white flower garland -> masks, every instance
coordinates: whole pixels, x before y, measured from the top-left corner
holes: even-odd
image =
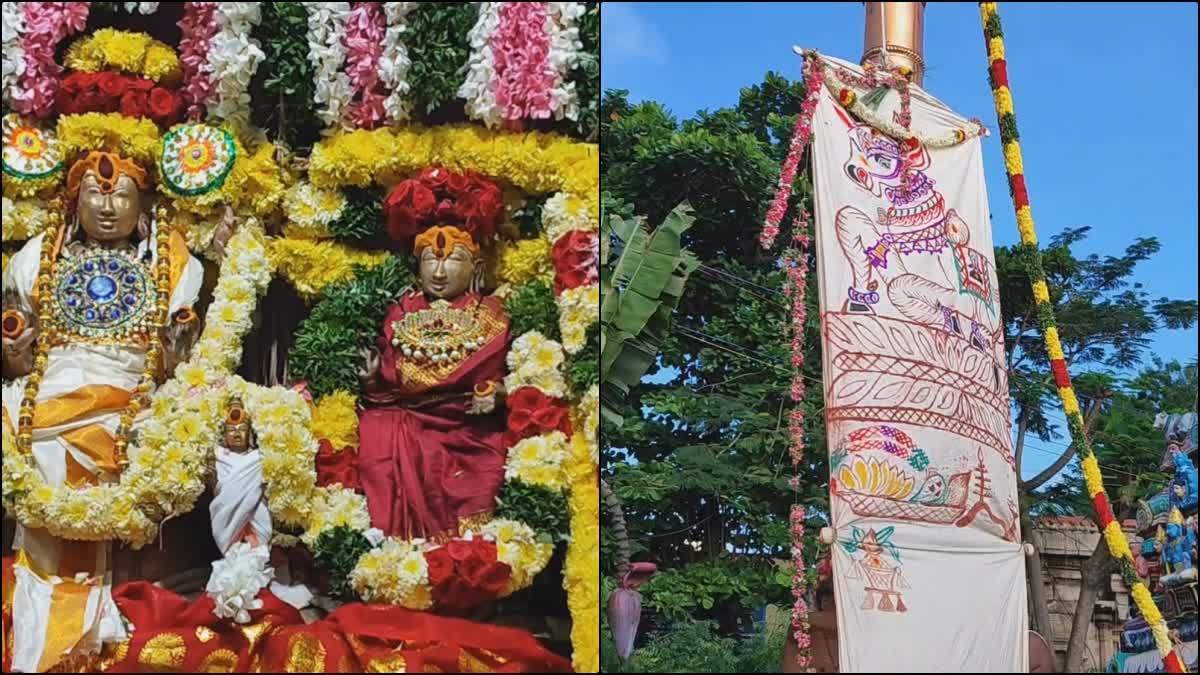
[[[328,227],[340,217],[346,204],[345,194],[335,189],[317,187],[306,181],[296,184],[286,192],[282,205],[286,220],[284,230],[285,236],[308,239],[322,239],[333,238]]]
[[[583,46],[579,32],[578,21],[586,12],[586,4],[579,2],[549,2],[546,21],[546,31],[550,39],[549,61],[556,74],[556,81],[551,93],[553,110],[556,120],[568,119],[574,121],[579,120],[580,106],[575,84],[570,78],[570,73],[576,66],[583,50]]]
[[[561,344],[546,337],[537,331],[530,331],[515,339],[507,358],[510,373],[505,379],[506,391],[513,392],[524,386],[533,386],[548,396],[561,399],[567,397],[568,388],[560,368],[565,359]]]
[[[24,241],[41,233],[50,222],[50,214],[43,200],[20,198],[13,200],[3,196],[2,201],[2,239],[4,243]]]
[[[145,15],[156,13],[160,3],[156,2],[123,2],[124,9],[131,14],[135,12]]]
[[[509,450],[505,474],[506,480],[520,479],[526,484],[543,486],[557,492],[567,487],[563,467],[568,455],[568,438],[560,431],[554,431],[547,434],[527,438],[520,441]]]
[[[410,87],[407,77],[411,62],[405,42],[405,34],[408,28],[408,14],[416,8],[419,2],[386,2],[384,6],[387,24],[384,40],[384,50],[379,63],[379,71],[380,79],[389,92],[384,104],[389,121],[396,122],[408,119],[411,103],[408,99]]]
[[[306,530],[300,539],[311,548],[321,533],[328,529],[344,526],[366,533],[372,529],[365,496],[337,484],[326,487],[317,487],[313,498]]]
[[[346,59],[346,51],[343,40],[351,7],[350,2],[305,2],[304,5],[308,11],[308,33],[309,61],[314,65],[314,101],[317,105],[317,114],[328,130],[337,128],[354,94],[348,75],[343,70]]]
[[[432,591],[429,584],[427,563],[425,557],[426,546],[423,539],[405,541],[389,537],[379,547],[368,552],[361,557],[349,578],[356,592],[367,602],[383,602],[418,611],[427,610],[433,606]]]
[[[2,50],[2,95],[3,101],[6,105],[11,102],[13,91],[18,85],[19,78],[25,72],[25,61],[22,43],[24,31],[23,2],[5,2],[0,5],[2,12],[1,18],[3,37]]]
[[[512,570],[510,579],[498,597],[503,598],[530,585],[534,577],[546,567],[553,553],[554,545],[539,540],[537,535],[529,525],[511,520],[495,519],[479,528],[485,538],[495,541],[497,548],[497,557],[499,561],[509,565]]]
[[[586,346],[586,333],[593,323],[598,322],[599,287],[596,283],[562,291],[557,298],[559,310],[560,329],[563,339],[563,346],[567,353],[576,354]]]
[[[491,46],[491,38],[500,25],[500,10],[502,3],[496,2],[484,2],[480,4],[478,20],[469,33],[469,40],[471,51],[467,67],[467,75],[457,94],[466,101],[466,111],[469,117],[482,121],[489,127],[495,127],[503,121],[503,112],[497,104],[494,89],[495,68],[494,55]]]
[[[214,18],[220,28],[210,42],[208,57],[208,73],[216,88],[214,99],[208,102],[209,114],[217,119],[234,121],[241,125],[249,125],[250,82],[265,55],[259,42],[251,37],[252,30],[261,20],[260,2],[222,2],[217,4]]]
[[[235,545],[224,558],[212,563],[213,570],[206,586],[206,592],[214,601],[213,614],[219,618],[232,618],[236,623],[245,624],[251,621],[250,611],[263,608],[263,601],[257,598],[258,593],[269,585],[274,575],[274,571],[269,562],[270,546],[251,547],[248,543],[243,542]]]
[[[17,454],[11,420],[4,414],[2,494],[7,507],[25,527],[45,528],[55,537],[92,541],[121,539],[138,549],[153,539],[163,519],[190,511],[204,488],[204,479],[211,469],[210,453],[219,440],[219,423],[224,414],[223,403],[231,392],[240,392],[246,385],[236,378],[225,380],[240,360],[242,342],[249,329],[251,315],[270,278],[264,247],[265,236],[256,220],[250,218],[230,241],[204,331],[191,359],[151,397],[150,412],[131,443],[131,463],[119,482],[77,490],[64,485],[48,485],[27,457]],[[266,459],[277,436],[265,428],[259,431]],[[290,428],[297,420],[286,418],[283,423]],[[299,394],[286,390],[281,395],[290,393],[299,400]],[[305,425],[298,432],[290,432],[308,434]],[[246,391],[247,400],[258,401]],[[309,446],[315,455],[315,440]]]
[[[872,127],[897,140],[905,140],[914,138],[924,146],[930,148],[943,148],[952,147],[972,138],[989,135],[987,128],[980,123],[973,122],[970,127],[960,129],[938,136],[930,136],[909,130],[880,114],[875,110],[862,102],[863,91],[843,80],[839,75],[838,68],[821,59],[820,63],[824,70],[824,81],[826,88],[835,101],[839,98],[839,90],[845,88],[855,90],[855,95],[849,109],[855,116]],[[814,54],[805,58],[821,58]]]
[[[553,243],[563,236],[577,230],[590,231],[599,231],[598,222],[583,201],[566,193],[557,193],[548,199],[543,208],[543,223],[547,238]]]

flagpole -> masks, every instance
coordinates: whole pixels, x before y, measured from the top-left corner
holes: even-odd
[[[907,66],[912,70],[914,84],[922,85],[925,66],[923,55],[923,30],[925,2],[864,2],[865,12],[864,48],[861,63],[885,57],[890,66]]]

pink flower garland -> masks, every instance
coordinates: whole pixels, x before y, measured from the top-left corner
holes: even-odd
[[[349,119],[356,128],[374,129],[388,120],[385,105],[387,97],[382,88],[379,73],[379,65],[384,49],[384,38],[387,27],[382,4],[373,2],[355,2],[347,20],[344,41],[346,49],[347,76],[355,93],[355,100],[349,107]]]
[[[808,617],[809,612],[805,599],[807,592],[803,560],[802,538],[804,531],[805,508],[799,505],[794,505],[791,514],[791,527],[793,543],[792,552],[795,568],[792,577],[794,602],[792,613],[792,637],[796,642],[798,649],[796,659],[797,665],[807,672],[813,672],[811,668],[811,630]]]
[[[25,31],[22,36],[25,64],[25,70],[20,79],[20,86],[12,95],[13,108],[18,112],[44,118],[53,112],[62,68],[55,60],[55,49],[66,36],[84,29],[90,9],[90,2],[28,2],[23,4]]]
[[[768,211],[763,231],[760,236],[760,242],[763,247],[768,249],[772,246],[779,231],[779,226],[785,214],[798,166],[812,133],[812,119],[819,97],[820,89],[824,81],[823,70],[818,61],[818,57],[812,56],[805,59],[805,73],[806,93],[791,141],[787,157],[782,167],[774,200]]]
[[[806,294],[807,287],[809,236],[809,215],[802,206],[797,219],[793,239],[797,247],[785,253],[785,268],[788,276],[786,290],[792,301],[792,366],[796,370],[791,386],[791,397],[795,405],[789,416],[789,429],[792,439],[790,455],[798,474],[789,481],[793,488],[799,488],[799,473],[804,451],[804,416],[805,380],[803,376],[805,327],[807,315]],[[811,661],[808,609],[804,598],[807,593],[803,555],[803,540],[805,511],[803,506],[794,505],[791,514],[793,573],[793,595],[795,599],[792,611],[793,636],[798,644],[797,662],[800,667],[809,669]]]
[[[552,117],[553,91],[557,75],[549,60],[550,38],[546,30],[548,8],[545,2],[501,3],[500,12],[500,24],[491,37],[490,44],[493,53],[495,74],[493,81],[496,104],[502,111],[506,120],[530,119],[547,119]]]
[[[177,23],[182,33],[179,46],[183,77],[182,95],[188,107],[187,112],[188,118],[194,121],[202,118],[207,103],[215,96],[216,86],[207,73],[208,54],[212,38],[219,30],[214,16],[217,2],[185,2],[183,18]]]

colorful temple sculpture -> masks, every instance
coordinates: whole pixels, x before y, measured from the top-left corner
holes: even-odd
[[[1198,416],[1194,412],[1181,415],[1162,413],[1155,419],[1155,426],[1164,432],[1167,448],[1159,469],[1174,472],[1174,477],[1162,491],[1139,502],[1136,517],[1139,537],[1132,542],[1138,573],[1152,590],[1155,604],[1161,611],[1178,654],[1191,673],[1197,669],[1197,472],[1196,468]],[[1135,611],[1121,633],[1120,650],[1109,665],[1109,672],[1141,673],[1164,672],[1164,666],[1146,619]]]
[[[0,660],[4,672],[591,672],[599,669],[598,299],[599,295],[598,2],[574,3],[87,3],[16,2],[3,4],[3,456]]]

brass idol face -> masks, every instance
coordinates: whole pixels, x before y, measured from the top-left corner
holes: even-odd
[[[430,298],[437,299],[452,300],[467,292],[480,262],[478,258],[462,245],[456,245],[450,254],[444,258],[440,258],[431,246],[423,250],[420,260],[420,276],[423,289]]]
[[[89,242],[113,245],[122,244],[128,241],[138,224],[141,213],[141,196],[134,180],[126,175],[120,178],[115,189],[109,193],[104,192],[93,174],[89,172],[81,181],[77,212],[79,223]]]

